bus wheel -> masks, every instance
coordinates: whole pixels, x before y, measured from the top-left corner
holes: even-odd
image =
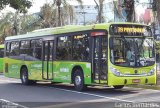
[[[20,76],[22,84],[27,85],[29,85],[30,80],[29,82],[28,77],[28,72],[27,68],[23,67],[21,70],[21,78]]]
[[[86,87],[86,85],[84,83],[84,77],[82,71],[78,69],[78,71],[77,69],[74,73],[74,78],[73,76],[74,82],[74,86],[77,91],[83,91]]]
[[[113,86],[115,90],[116,89],[121,89],[125,86],[123,85],[116,85],[118,86]]]

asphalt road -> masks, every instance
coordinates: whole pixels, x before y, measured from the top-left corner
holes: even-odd
[[[154,104],[154,108],[159,107],[160,107],[160,95],[160,91],[156,90],[138,88],[134,88],[124,87],[124,88],[120,90],[116,90],[110,87],[90,87],[84,92],[79,92],[75,91],[73,86],[72,85],[62,84],[53,84],[41,82],[35,85],[29,86],[25,86],[21,84],[20,80],[8,78],[6,78],[2,75],[0,75],[0,108],[31,108],[126,108],[132,108],[134,106],[139,105],[143,105],[141,106],[147,105],[150,107],[151,104]],[[149,102],[150,103],[145,104],[143,103],[145,102]],[[159,103],[155,103],[155,102],[159,102]]]

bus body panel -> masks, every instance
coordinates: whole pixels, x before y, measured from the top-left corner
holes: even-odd
[[[104,36],[108,37],[107,38],[108,46],[105,48],[108,48],[107,55],[106,53],[107,57],[106,70],[104,71],[106,74],[106,79],[101,78],[97,75],[100,79],[93,78],[94,73],[96,69],[92,66],[96,66],[99,62],[100,61],[102,62],[103,60],[99,60],[103,57],[99,57],[97,58],[92,54],[96,52],[91,52],[92,51],[96,51],[97,49],[92,47],[96,45],[90,45],[91,50],[90,52],[90,56],[93,56],[89,58],[93,59],[86,62],[78,61],[67,60],[69,61],[63,60],[59,60],[59,61],[55,58],[46,62],[42,59],[38,61],[29,61],[17,60],[6,57],[5,58],[5,62],[4,66],[5,72],[5,76],[9,77],[20,78],[20,70],[22,66],[26,66],[28,70],[28,75],[30,80],[42,80],[54,82],[57,82],[72,83],[72,72],[75,67],[79,67],[82,69],[84,76],[84,83],[88,85],[97,84],[101,84],[111,86],[122,85],[143,84],[156,84],[156,72],[152,75],[145,76],[141,75],[142,73],[146,74],[154,68],[156,71],[156,63],[153,63],[155,64],[151,66],[135,67],[127,67],[114,65],[111,61],[111,53],[109,45],[111,35],[109,33],[109,28],[112,23],[107,23],[109,24],[98,24],[90,26],[79,26],[79,28],[75,27],[72,28],[74,29],[64,28],[66,27],[59,29],[60,28],[54,29],[50,29],[46,34],[51,36],[55,34],[55,39],[56,39],[62,35],[70,34],[68,36],[68,38],[72,34],[76,34],[77,32],[77,40],[81,32],[82,34],[85,30],[85,34],[90,33],[95,30],[96,31],[101,30],[107,31],[108,34]],[[30,41],[33,36],[35,40],[38,35],[39,35],[44,38],[45,38],[45,33],[43,33],[43,30],[39,32],[37,31],[32,34],[33,35],[27,34],[24,37],[26,40],[28,36]],[[7,37],[6,39],[7,43],[9,41],[19,40],[23,39],[23,35],[18,35],[20,36],[12,37]],[[120,71],[120,74],[124,74],[127,75],[128,73],[131,75],[125,76],[118,76],[114,75],[110,68],[114,68],[119,71]],[[114,23],[117,24],[121,24],[128,25],[133,23]],[[56,54],[55,54],[57,50],[58,49],[54,48],[54,56],[56,56]],[[93,65],[98,58],[99,59],[98,63]],[[58,46],[55,44],[57,44],[55,40],[54,39],[55,42],[54,46]],[[140,75],[141,76],[136,76],[136,74],[140,74]],[[135,70],[139,72],[135,74]],[[103,35],[99,34],[99,37]],[[86,33],[87,30],[90,31]],[[100,67],[97,68],[101,68],[104,66]],[[97,65],[101,66],[101,64]],[[139,25],[144,26],[140,24],[139,24]],[[102,46],[101,48],[98,49],[102,49]],[[101,70],[103,69],[98,69]],[[96,72],[99,73],[101,72]]]
[[[3,72],[3,61],[4,63],[3,59],[4,61],[3,55],[4,57],[4,44],[1,44],[0,47],[0,73]]]
[[[64,62],[56,61],[52,61],[54,62],[49,62],[50,65],[53,65],[53,73],[52,72],[52,68],[49,68],[49,77],[52,78],[50,81],[57,82],[71,83],[71,74],[74,67],[78,66],[82,68],[84,74],[84,78],[85,84],[91,84],[91,64],[88,62],[74,62],[62,61]],[[5,76],[15,78],[20,78],[20,74],[21,68],[22,66],[26,66],[28,70],[28,76],[30,80],[46,80],[42,78],[42,61],[25,61],[17,60],[9,58],[5,58],[6,61],[10,61],[8,62],[4,62],[8,64],[8,72],[5,73]],[[46,70],[46,67],[44,67],[44,70]],[[52,73],[53,74],[53,78],[52,75]]]
[[[3,60],[5,59],[1,58],[0,59],[0,72],[3,72]]]
[[[132,72],[133,74],[129,76],[118,76],[114,75],[109,69],[108,78],[108,84],[109,86],[116,85],[135,85],[140,84],[144,85],[145,84],[152,85],[156,84],[156,72],[154,75],[150,75],[146,76],[145,75],[136,76],[134,73],[135,72],[133,71],[138,70],[139,74],[143,74],[142,72],[148,73],[151,69],[156,68],[155,64],[154,66],[139,68],[132,68],[120,67],[116,66],[116,67],[112,65],[112,67],[116,68],[116,69],[121,71],[119,72],[121,72],[125,75],[129,75],[126,73],[131,72]],[[137,82],[133,82],[135,81],[137,80]],[[138,73],[136,74],[138,75]]]
[[[56,61],[52,63],[54,64],[53,71],[54,69],[53,74],[53,81],[58,82],[66,82],[70,83],[72,82],[71,79],[72,72],[73,68],[78,66],[79,68],[80,66],[84,74],[84,80],[85,84],[91,84],[91,74],[90,65],[91,67],[90,63],[84,62],[73,62],[65,61],[59,62],[61,61]]]
[[[5,57],[5,62],[4,66],[5,64],[4,73],[5,71],[5,76],[15,78],[20,78],[20,70],[22,65],[26,65],[24,63],[24,61],[14,59],[8,58]],[[7,63],[7,67],[6,65]]]
[[[42,77],[42,61],[28,61],[27,63],[26,61],[27,68],[28,66],[29,75],[29,79],[36,80],[43,80]]]

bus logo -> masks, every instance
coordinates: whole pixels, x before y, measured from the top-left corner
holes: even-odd
[[[138,74],[138,70],[135,70],[135,74]]]

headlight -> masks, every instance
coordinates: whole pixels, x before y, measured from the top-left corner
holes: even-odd
[[[112,68],[112,66],[110,69],[113,74],[117,76],[120,76],[120,70],[119,72],[116,68]]]
[[[155,69],[153,69],[155,68],[151,69],[148,73],[149,77],[150,76],[155,74]]]

